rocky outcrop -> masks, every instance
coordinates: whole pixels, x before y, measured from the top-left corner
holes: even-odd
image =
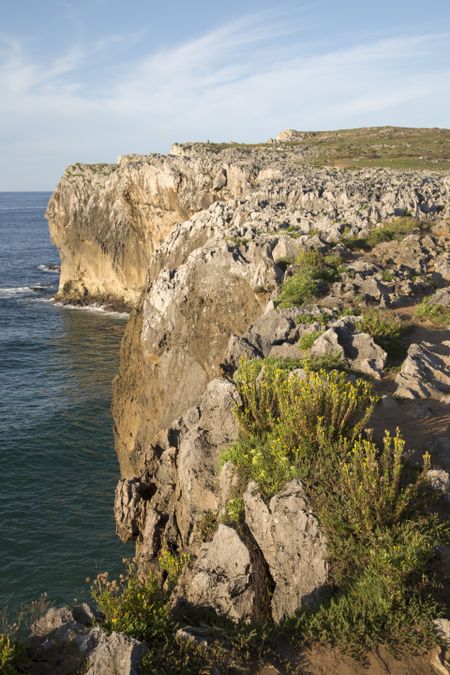
[[[450,215],[450,179],[446,174],[363,170],[351,172],[307,166],[301,152],[302,138],[288,132],[277,142],[253,148],[212,149],[202,144],[176,145],[169,156],[122,157],[116,166],[69,167],[50,203],[48,213],[52,238],[61,251],[62,269],[58,298],[69,302],[114,301],[133,306],[122,346],[120,371],[114,383],[113,411],[117,452],[123,477],[116,488],[115,517],[120,538],[136,541],[136,557],[141,568],[154,565],[162,549],[189,552],[190,558],[176,592],[178,605],[193,605],[239,622],[271,618],[278,622],[319,600],[328,580],[327,545],[317,517],[310,508],[300,481],[291,481],[266,503],[254,485],[240,485],[231,465],[220,466],[221,451],[237,440],[239,431],[234,409],[240,398],[232,378],[241,358],[291,358],[294,376],[303,377],[298,359],[337,356],[349,367],[375,379],[382,379],[388,356],[369,334],[358,331],[357,316],[365,305],[385,308],[410,303],[412,296],[427,296],[436,284],[446,290],[449,247],[447,233],[418,227],[400,242],[386,242],[355,255],[353,237],[365,237],[385,219],[408,214],[425,220]],[[304,247],[339,258],[336,274],[326,285],[329,292],[306,307],[281,308],[277,303],[278,292],[298,254]],[[446,398],[448,391],[448,362],[445,342],[436,353],[426,345],[413,345],[397,377],[397,396]],[[244,511],[238,525],[227,516],[227,504],[239,491]],[[301,348],[301,337],[308,332],[317,337],[310,350]]]
[[[124,634],[115,632],[109,634],[93,624],[98,618],[93,610],[87,604],[73,608],[52,608],[32,626],[32,637],[26,644],[31,663],[26,671],[38,674],[59,672],[67,675],[82,672],[88,675],[104,675],[108,673],[117,673],[121,675],[137,675],[144,655],[147,650],[146,645]]]
[[[371,336],[365,333],[355,332],[354,327],[354,321],[349,316],[336,322],[315,341],[311,349],[311,355],[319,357],[329,355],[338,356],[353,369],[373,377],[379,380],[387,359],[387,354],[380,346],[376,344]]]
[[[178,592],[184,601],[204,610],[212,610],[217,614],[225,616],[233,621],[248,621],[254,618],[255,586],[253,581],[254,573],[249,552],[236,531],[230,527],[220,524],[211,542],[204,544],[200,551],[191,573]]]
[[[218,201],[243,200],[255,204],[262,202],[283,210],[283,226],[303,235],[314,229],[328,241],[336,242],[344,229],[354,235],[387,218],[408,213],[422,217],[448,213],[450,185],[447,177],[434,173],[394,173],[381,169],[355,171],[351,174],[333,169],[313,169],[302,161],[301,143],[283,146],[269,144],[248,148],[227,147],[212,151],[207,144],[174,145],[171,155],[122,156],[115,165],[77,165],[68,167],[49,203],[47,214],[51,236],[61,255],[61,276],[57,298],[65,302],[85,303],[103,301],[135,305],[145,282],[151,258],[159,243],[165,239],[174,226]]]
[[[314,606],[320,597],[320,593],[328,578],[328,571],[326,542],[319,526],[318,520],[308,508],[306,496],[299,480],[293,480],[279,493],[274,496],[267,506],[262,498],[255,483],[251,483],[244,494],[245,520],[263,555],[274,583],[274,588],[271,601],[273,619],[277,622],[295,613],[299,608]]]
[[[450,345],[447,341],[442,343],[438,351],[430,344],[425,343],[411,345],[408,350],[408,355],[395,379],[398,386],[394,395],[400,398],[432,398],[444,401],[450,400]]]

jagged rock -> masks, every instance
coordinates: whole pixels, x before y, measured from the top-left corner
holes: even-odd
[[[143,498],[147,487],[139,477],[120,480],[116,486],[114,510],[116,525],[116,533],[123,542],[134,539],[142,528],[145,519],[145,506],[146,502]]]
[[[298,160],[304,150],[297,144],[281,148],[276,144],[255,150],[228,148],[220,152],[211,152],[202,144],[175,145],[170,156],[152,155],[128,155],[119,158],[116,165],[74,165],[67,169],[50,201],[47,213],[52,239],[61,251],[62,265],[58,298],[67,301],[85,303],[110,299],[134,305],[145,282],[147,270],[154,250],[176,224],[211,206],[216,201],[251,200],[254,205],[264,204],[273,209],[272,230],[294,228],[295,234],[309,233],[313,227],[320,231],[320,236],[307,238],[306,244],[325,251],[329,242],[337,242],[344,225],[349,226],[353,234],[369,229],[371,224],[409,210],[419,215],[437,213],[448,214],[449,188],[445,178],[431,172],[403,173],[379,169],[347,172],[303,166],[299,172]],[[292,240],[288,243],[287,258],[295,253]],[[275,257],[277,262],[283,258],[280,244]]]
[[[229,340],[224,361],[226,365],[230,365],[237,368],[241,359],[250,359],[263,356],[261,350],[255,345],[251,344],[245,336],[240,336],[232,335]]]
[[[250,483],[244,494],[245,520],[267,563],[275,586],[272,599],[272,614],[275,621],[291,615],[300,607],[311,606],[317,602],[320,596],[321,589],[327,582],[328,572],[326,543],[317,520],[308,507],[302,484],[297,480],[293,480],[279,493],[274,496],[267,506],[262,498],[255,483]]]
[[[177,487],[175,517],[183,542],[187,542],[196,525],[196,515],[209,510],[215,512],[219,507],[218,467],[221,450],[238,438],[238,427],[234,409],[239,399],[235,386],[224,379],[212,380],[200,402],[200,413],[198,421],[185,432],[180,441],[177,462],[178,482]]]
[[[202,546],[192,571],[191,577],[183,590],[182,595],[187,602],[199,607],[210,609],[234,621],[247,621],[253,618],[255,596],[255,592],[252,580],[252,566],[249,551],[235,530],[220,523],[212,541]]]
[[[421,344],[411,344],[408,350],[407,357],[403,363],[400,371],[394,379],[398,386],[394,395],[400,398],[432,398],[446,401],[450,393],[450,351],[448,342],[443,342],[439,354],[431,344],[425,342]]]
[[[40,661],[40,673],[58,672],[56,663],[67,663],[64,655],[67,650],[68,670],[63,672],[71,672],[70,667],[77,668],[76,654],[78,654],[78,668],[82,666],[86,675],[104,675],[108,673],[117,673],[117,675],[137,675],[143,657],[147,649],[145,644],[121,633],[113,632],[109,635],[99,627],[93,627],[89,621],[91,615],[95,616],[95,612],[83,607],[70,609],[66,607],[50,609],[45,616],[38,620],[32,627],[32,637],[28,644],[30,654]]]
[[[427,480],[435,490],[441,493],[444,497],[446,501],[450,502],[450,476],[448,472],[444,470],[440,469],[434,469],[428,471],[426,475]]]
[[[311,349],[311,356],[336,355],[346,360],[353,369],[379,379],[386,364],[387,356],[386,352],[376,344],[371,336],[365,333],[357,333],[352,331],[353,323],[350,316],[345,320],[340,320],[336,322],[315,341]]]
[[[116,490],[115,516],[118,530],[124,540],[135,538],[137,543],[137,559],[146,563],[156,556],[163,542],[167,545],[186,546],[191,545],[193,552],[199,543],[199,529],[203,514],[208,511],[216,512],[221,506],[221,488],[218,473],[220,452],[238,438],[237,420],[234,411],[238,398],[235,386],[225,379],[215,379],[209,383],[197,406],[191,408],[169,428],[166,434],[160,434],[157,445],[148,449],[149,459],[146,464],[147,472],[132,479],[121,479]],[[130,485],[132,490],[133,498],[129,499]]]
[[[432,443],[430,447],[430,451],[432,455],[433,459],[437,464],[445,469],[450,472],[450,436],[442,436]]]
[[[450,289],[448,287],[437,290],[431,297],[427,298],[430,304],[441,305],[446,307],[450,307]]]

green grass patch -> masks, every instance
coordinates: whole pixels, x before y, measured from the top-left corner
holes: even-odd
[[[404,324],[395,312],[390,311],[377,308],[367,308],[362,314],[360,318],[356,323],[356,329],[361,332],[367,333],[372,336],[375,342],[385,350],[390,358],[404,358],[406,353],[406,347],[401,338],[410,327]]]
[[[341,263],[340,259],[332,256],[323,256],[315,250],[305,250],[300,252],[292,268],[293,273],[285,279],[276,303],[280,308],[285,308],[302,305],[323,296],[328,292],[329,284],[339,279],[339,267]]]
[[[323,334],[323,330],[319,329],[319,330],[308,332],[303,334],[300,338],[298,342],[299,348],[306,351],[310,350],[316,340]]]
[[[440,304],[434,304],[431,298],[425,298],[416,309],[416,316],[420,319],[424,319],[430,321],[436,325],[442,327],[450,325],[450,308]]]

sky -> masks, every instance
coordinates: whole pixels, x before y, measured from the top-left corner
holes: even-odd
[[[450,0],[285,0],[281,2],[253,0],[63,0],[0,0],[0,190],[53,190],[67,165],[77,162],[115,162],[118,155],[130,153],[168,152],[173,142],[199,140],[253,142],[269,139],[285,128],[316,130],[385,125],[432,127],[450,127]]]

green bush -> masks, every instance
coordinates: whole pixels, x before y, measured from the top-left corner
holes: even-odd
[[[330,283],[337,280],[339,276],[338,268],[340,264],[340,259],[332,256],[323,256],[315,250],[303,250],[298,256],[293,267],[294,271],[292,275],[288,276],[284,282],[276,302],[280,307],[285,308],[302,305],[326,294]]]
[[[434,304],[430,298],[425,298],[416,309],[416,316],[421,319],[429,320],[436,325],[441,326],[446,326],[450,325],[450,308],[440,304]]]
[[[429,456],[425,454],[422,470],[408,464],[404,442],[398,432],[394,437],[387,433],[381,446],[363,434],[375,404],[370,385],[364,381],[349,382],[344,374],[334,371],[304,372],[299,375],[263,362],[241,362],[237,379],[241,402],[237,410],[241,431],[239,440],[222,455],[236,466],[242,491],[250,480],[255,480],[263,494],[267,498],[281,489],[288,480],[297,477],[302,480],[312,510],[317,516],[327,540],[329,566],[329,593],[318,609],[302,611],[287,624],[301,640],[326,642],[350,651],[362,651],[383,644],[391,647],[424,650],[437,642],[437,636],[432,621],[440,610],[429,594],[433,577],[429,576],[429,564],[436,547],[450,539],[450,528],[429,511],[425,477],[430,465]]]
[[[374,408],[376,400],[368,383],[361,380],[351,383],[347,382],[345,374],[337,371],[307,371],[300,377],[259,360],[242,361],[235,378],[240,397],[237,413],[241,434],[239,441],[223,453],[222,460],[232,462],[241,474],[243,484],[254,479],[266,495],[274,494],[288,480],[297,476],[307,480],[319,448],[339,440],[343,444],[353,442],[363,430]]]
[[[298,342],[299,348],[305,351],[311,349],[315,341],[323,334],[323,330],[318,330],[304,333],[300,338]]]
[[[307,356],[302,362],[302,367],[310,371],[331,370],[347,371],[348,369],[347,365],[344,359],[339,353],[332,353],[317,357]]]
[[[3,675],[17,675],[18,672],[16,667],[19,653],[18,645],[14,642],[8,634],[0,633],[0,673]]]
[[[406,350],[401,338],[407,328],[400,319],[394,312],[377,308],[367,308],[362,314],[356,325],[357,330],[370,334],[374,339],[374,341],[386,351],[390,357],[397,358],[404,357]]]
[[[91,590],[93,599],[104,616],[104,625],[107,630],[122,632],[135,637],[140,640],[146,640],[149,644],[164,641],[172,626],[172,621],[167,604],[168,597],[155,574],[149,573],[144,578],[140,577],[134,564],[129,562],[126,574],[121,576],[119,580],[109,580],[107,573],[99,574],[93,584]]]
[[[424,224],[420,221],[412,217],[402,216],[404,217],[398,217],[384,223],[375,229],[366,237],[365,242],[369,247],[373,247],[380,243],[396,240],[400,240],[417,230],[424,227]]]
[[[296,629],[302,640],[326,642],[356,654],[384,645],[395,650],[407,649],[423,653],[439,641],[433,621],[439,614],[439,608],[429,595],[429,582],[426,577],[427,566],[432,558],[436,542],[442,539],[442,529],[438,524],[406,522],[391,530],[383,532],[369,551],[368,559],[359,574],[350,575],[345,586],[332,596],[315,612],[302,612],[296,620]]]

